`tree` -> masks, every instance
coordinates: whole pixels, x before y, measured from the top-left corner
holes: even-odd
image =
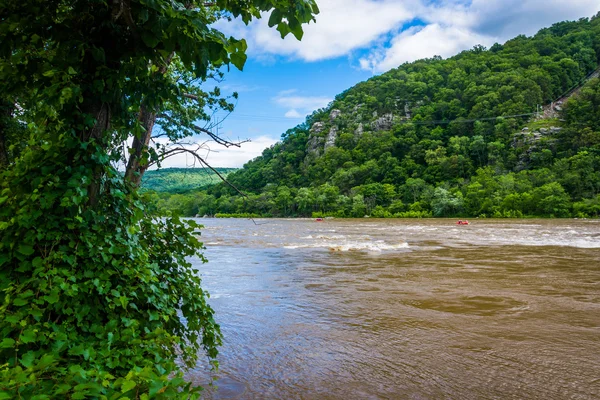
[[[203,120],[212,108],[232,109],[219,90],[205,91],[200,86],[229,66],[244,67],[246,41],[226,37],[212,25],[219,19],[238,17],[246,23],[270,11],[269,26],[276,26],[283,37],[290,32],[300,40],[303,23],[309,22],[318,11],[314,1],[248,0],[218,0],[209,4],[201,1],[131,0],[99,1],[87,0],[5,0],[0,6],[0,139],[0,287],[3,295],[0,305],[0,398],[82,398],[86,397],[171,398],[197,397],[199,390],[182,381],[178,358],[185,368],[195,365],[203,350],[214,364],[221,335],[197,273],[186,257],[197,255],[203,260],[196,236],[198,225],[173,218],[160,219],[153,207],[144,204],[136,189],[147,166],[179,151],[189,151],[176,144],[184,137],[199,131],[220,142],[210,130],[195,126],[196,119]],[[175,148],[152,150],[149,142],[155,125],[161,126]],[[129,156],[125,180],[114,166]]]

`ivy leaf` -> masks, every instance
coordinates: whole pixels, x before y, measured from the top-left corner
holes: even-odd
[[[23,332],[20,336],[20,341],[24,343],[28,343],[35,342],[37,336],[36,332],[32,329],[28,329]]]
[[[141,35],[142,40],[147,46],[151,48],[155,48],[158,44],[160,41],[155,35],[150,32],[146,30],[144,30],[145,31],[142,31],[140,37]]]
[[[125,380],[122,385],[121,388],[121,392],[124,393],[129,391],[133,389],[137,386],[136,382],[132,380]]]
[[[59,297],[58,293],[54,292],[50,295],[43,296],[44,300],[46,300],[48,303],[53,304],[57,303],[59,301]]]
[[[29,368],[32,366],[35,359],[35,356],[33,351],[29,351],[22,356],[20,361],[22,365],[23,365],[27,368]]]
[[[33,254],[34,252],[34,250],[32,246],[28,245],[20,244],[17,251],[22,254],[27,256]]]

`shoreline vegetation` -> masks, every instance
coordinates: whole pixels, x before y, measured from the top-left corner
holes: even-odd
[[[277,219],[281,218],[290,219],[313,219],[317,218],[324,219],[441,219],[453,219],[458,218],[481,219],[571,219],[578,220],[583,219],[598,220],[600,217],[550,217],[528,216],[503,216],[498,214],[490,216],[483,215],[475,217],[462,216],[446,217],[435,217],[429,213],[399,213],[389,216],[380,216],[366,215],[362,217],[337,217],[333,215],[318,213],[314,213],[309,217],[298,216],[276,217],[266,215],[252,214],[229,214],[219,213],[213,216],[205,215],[203,216],[197,215],[193,217],[203,219],[207,218],[234,219]]]

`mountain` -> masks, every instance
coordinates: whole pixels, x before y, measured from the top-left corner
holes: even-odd
[[[541,30],[533,37],[519,36],[502,44],[496,43],[488,49],[478,46],[445,60],[438,57],[408,63],[359,84],[338,95],[328,107],[314,112],[305,122],[287,131],[278,143],[228,177],[231,184],[247,194],[244,198],[225,184],[216,185],[201,195],[220,213],[251,212],[276,216],[332,215],[341,217],[438,216],[481,216],[510,217],[533,216],[598,216],[600,211],[600,82],[597,77],[600,58],[600,18],[599,14],[592,18],[560,23]]]

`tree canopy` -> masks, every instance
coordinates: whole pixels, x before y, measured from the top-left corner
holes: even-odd
[[[225,35],[213,26],[218,20],[238,18],[246,23],[269,13],[269,26],[276,26],[283,37],[289,33],[301,39],[303,24],[312,21],[318,10],[313,0],[218,0],[214,2],[150,0],[7,0],[0,3],[0,275],[0,398],[197,398],[199,390],[182,379],[182,368],[194,366],[204,352],[214,366],[221,335],[191,256],[203,261],[196,224],[159,214],[138,195],[137,188],[148,166],[185,149],[177,145],[181,138],[200,132],[217,141],[221,139],[202,123],[215,108],[232,109],[230,102],[221,95],[219,88],[207,89],[207,85],[233,65],[241,70],[246,59],[246,41]],[[168,144],[157,149],[150,146],[153,133],[168,137]],[[120,164],[128,166],[124,177],[115,167]]]

